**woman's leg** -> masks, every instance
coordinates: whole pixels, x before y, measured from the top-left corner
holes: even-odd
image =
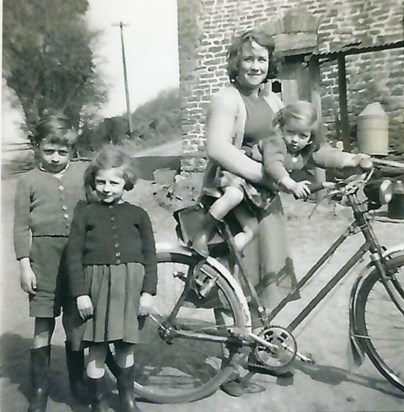
[[[50,345],[55,326],[55,318],[35,318],[34,331],[34,335],[31,352],[31,378],[32,392],[29,404],[28,412],[45,412],[48,398],[48,373],[50,362]]]
[[[208,243],[218,224],[227,214],[241,203],[243,199],[243,192],[238,187],[231,187],[224,188],[224,194],[212,204],[208,212],[203,219],[202,226],[195,237],[192,241],[192,247],[201,255],[205,257],[209,256]]]
[[[109,409],[106,395],[105,378],[105,360],[108,348],[108,342],[102,343],[92,343],[89,348],[88,362],[86,370],[87,372],[90,399],[92,410],[99,412],[107,412]]]
[[[133,380],[134,352],[134,345],[124,342],[118,342],[115,344],[117,365],[119,366],[119,373],[117,379],[117,385],[119,393],[120,407],[120,411],[125,412],[135,412],[140,410],[136,404],[133,389]]]

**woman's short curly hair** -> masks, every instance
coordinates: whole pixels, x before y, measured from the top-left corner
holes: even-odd
[[[117,168],[122,172],[122,176],[126,182],[124,188],[126,190],[132,190],[137,179],[136,172],[132,160],[128,154],[122,149],[112,145],[106,145],[95,156],[86,170],[84,174],[84,187],[88,202],[97,200],[95,194],[95,177],[99,171],[108,169]]]
[[[228,49],[227,56],[227,70],[230,81],[234,82],[239,73],[240,63],[240,58],[242,51],[243,45],[248,42],[255,42],[268,50],[269,62],[269,66],[267,75],[264,81],[265,82],[269,79],[276,77],[278,72],[277,68],[281,58],[275,52],[275,43],[273,37],[262,29],[251,29],[234,38]]]

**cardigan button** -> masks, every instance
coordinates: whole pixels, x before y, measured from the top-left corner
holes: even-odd
[[[115,262],[118,266],[121,262],[121,260],[120,259],[116,259],[116,262]]]
[[[65,190],[64,189],[64,186],[63,185],[59,185],[58,189],[61,191]]]
[[[62,210],[66,211],[68,208],[66,205],[63,205],[62,208]]]
[[[119,252],[115,253],[116,258],[117,257],[120,257],[122,255],[120,254],[122,253]]]
[[[110,218],[111,221],[115,221],[115,217],[113,216],[111,217]]]
[[[115,248],[118,248],[120,245],[117,241],[114,245]]]
[[[66,213],[62,216],[66,219],[70,218],[68,217],[70,216]]]

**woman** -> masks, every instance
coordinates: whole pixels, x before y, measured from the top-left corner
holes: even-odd
[[[284,106],[279,98],[265,87],[265,83],[276,74],[276,61],[274,53],[274,42],[271,36],[260,30],[250,30],[235,38],[229,48],[228,55],[228,73],[231,84],[217,93],[211,101],[208,113],[206,127],[206,147],[209,160],[205,174],[202,192],[206,196],[220,197],[222,193],[220,186],[220,174],[225,170],[255,184],[265,183],[263,165],[247,156],[242,148],[252,148],[255,143],[272,132],[272,125],[275,114]],[[289,256],[286,241],[283,211],[280,198],[276,197],[264,215],[260,217],[259,236],[244,249],[245,262],[251,282],[257,287],[262,304],[268,308],[273,308],[282,298],[293,293],[296,282],[292,261]],[[249,389],[242,386],[237,378],[221,387],[225,392],[233,396],[240,396]],[[208,239],[217,224],[211,214],[206,214],[202,236]]]

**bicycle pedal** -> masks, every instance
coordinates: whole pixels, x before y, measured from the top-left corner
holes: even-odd
[[[277,370],[268,366],[263,363],[259,362],[248,362],[248,368],[249,370],[254,369],[259,369],[259,370],[268,374],[272,376],[275,376],[281,378],[289,378],[293,376],[294,375],[293,371],[289,369],[287,370],[283,370],[281,369]]]
[[[310,353],[306,355],[300,354],[302,353],[297,352],[296,355],[297,358],[301,361],[305,363],[315,364],[315,361]]]

